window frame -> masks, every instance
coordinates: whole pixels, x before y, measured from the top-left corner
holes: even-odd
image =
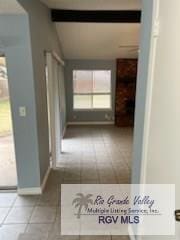
[[[112,70],[110,69],[79,69],[73,69],[72,74],[72,83],[73,81],[72,87],[73,103],[73,110],[74,112],[91,111],[112,111]],[[110,77],[111,75],[110,82],[110,91],[108,94],[107,92],[103,93],[104,92],[98,93],[74,93],[74,71],[88,71],[92,72],[99,71],[110,71]],[[110,96],[110,107],[108,108],[78,108],[74,108],[74,97],[75,95],[84,96],[82,95],[91,96],[91,101],[93,104],[93,96],[102,96],[106,95]],[[93,77],[93,82],[94,80],[94,75]]]

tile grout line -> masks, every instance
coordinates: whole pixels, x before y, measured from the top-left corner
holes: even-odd
[[[9,208],[9,210],[4,219],[5,220],[3,220],[1,225],[3,226],[4,225],[7,218],[12,209],[13,208],[16,201],[18,197],[18,195],[17,195],[12,203],[12,204]]]

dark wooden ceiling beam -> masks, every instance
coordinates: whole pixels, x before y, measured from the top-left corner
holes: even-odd
[[[69,10],[51,9],[51,17],[53,22],[78,22],[107,23],[140,23],[141,19],[141,11],[137,10],[87,10]]]

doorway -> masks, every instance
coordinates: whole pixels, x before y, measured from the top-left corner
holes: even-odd
[[[5,56],[0,56],[0,189],[7,189],[16,188],[17,184],[16,160],[15,155],[14,139],[13,134],[13,129],[11,111],[11,103],[9,91],[8,80],[6,61],[6,60]]]
[[[62,98],[60,92],[61,87],[62,89],[61,80],[61,68],[62,68],[61,64],[62,64],[56,55],[52,53],[47,53],[46,56],[46,74],[47,96],[47,103],[48,113],[49,135],[49,144],[50,158],[51,166],[56,169],[56,164],[58,161],[60,157],[62,151],[63,125],[63,112],[62,108],[64,104],[63,103]]]

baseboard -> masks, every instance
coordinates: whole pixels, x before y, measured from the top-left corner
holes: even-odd
[[[68,122],[68,125],[114,125],[114,121],[96,121],[98,122],[92,121],[87,121],[83,122]]]
[[[135,237],[133,229],[131,225],[129,225],[128,228],[129,236],[130,240],[136,240],[136,235]]]
[[[42,183],[41,186],[42,187],[28,188],[18,188],[17,192],[19,196],[20,195],[38,195],[42,194],[46,185],[51,169],[50,167],[49,167],[46,173]]]
[[[20,195],[38,195],[42,194],[42,190],[41,187],[36,187],[38,188],[18,188],[17,192],[19,196]]]

